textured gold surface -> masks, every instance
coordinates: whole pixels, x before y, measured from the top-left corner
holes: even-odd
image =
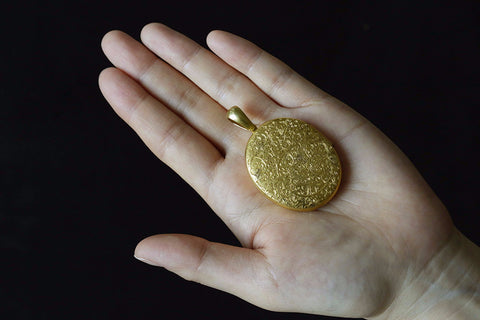
[[[310,125],[300,120],[287,118],[281,118],[266,122],[255,130],[248,142],[246,149],[246,162],[248,170],[257,187],[270,199],[282,206],[290,209],[304,211],[313,210],[327,203],[335,194],[339,186],[341,178],[341,165],[337,153],[327,138]]]

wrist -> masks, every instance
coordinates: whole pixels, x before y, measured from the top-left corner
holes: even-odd
[[[381,314],[371,319],[393,320],[397,319],[408,320],[453,319],[464,320],[476,319],[480,313],[480,248],[474,244],[455,229],[447,243],[442,248],[420,271],[408,276],[398,296],[388,308]]]

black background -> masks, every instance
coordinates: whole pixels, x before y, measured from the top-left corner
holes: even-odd
[[[475,243],[480,244],[477,220],[479,212],[479,100],[480,15],[478,1],[395,1],[367,2],[363,1],[257,2],[159,1],[25,1],[1,5],[0,100],[0,319],[169,319],[173,318],[326,319],[318,316],[274,313],[262,310],[232,296],[182,279],[164,270],[143,264],[133,258],[134,246],[144,237],[158,233],[189,233],[215,241],[237,244],[236,240],[209,208],[179,177],[153,156],[131,129],[118,118],[103,99],[97,87],[97,74],[109,64],[100,49],[101,36],[111,29],[122,29],[138,39],[141,26],[152,21],[163,22],[203,44],[208,30],[223,29],[244,36],[280,58],[320,87],[352,106],[384,131],[411,159],[449,209],[456,226]]]

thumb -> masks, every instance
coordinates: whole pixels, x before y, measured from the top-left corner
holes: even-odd
[[[276,309],[272,303],[276,286],[271,268],[264,255],[260,251],[212,242],[195,236],[180,234],[162,234],[149,237],[141,241],[135,249],[135,257],[140,260],[151,265],[163,267],[187,280],[194,281],[235,295],[258,306],[268,309]]]

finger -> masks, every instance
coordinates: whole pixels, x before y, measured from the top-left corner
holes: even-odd
[[[281,106],[292,108],[312,106],[314,108],[296,108],[295,116],[315,125],[330,137],[338,143],[362,127],[370,127],[366,119],[349,107],[315,86],[278,59],[269,54],[251,42],[230,33],[222,31],[212,31],[207,38],[207,43],[214,53],[246,76]]]
[[[123,72],[115,68],[110,68],[103,70],[99,77],[100,88],[106,99],[121,118],[127,122],[136,132],[155,155],[173,169],[197,191],[202,197],[206,197],[211,180],[211,174],[216,171],[214,169],[223,159],[220,153],[209,141],[148,93],[145,89]]]
[[[329,96],[329,95],[321,90],[294,71],[284,63],[266,52],[249,41],[227,32],[217,30],[210,33],[207,38],[207,43],[210,48],[216,54],[226,62],[245,75],[251,80],[262,90],[281,105],[287,107],[299,107],[311,104],[312,100],[321,100]]]
[[[225,119],[226,111],[195,85],[177,71],[154,55],[151,51],[128,35],[120,31],[111,31],[105,35],[102,41],[102,47],[106,55],[115,66],[123,70],[136,80],[148,91],[176,113],[216,145],[219,149],[224,150],[233,144],[227,141],[232,131],[229,123]]]
[[[140,260],[152,265],[163,267],[188,280],[194,281],[232,294],[252,303],[268,309],[274,309],[273,298],[275,283],[269,270],[268,264],[262,254],[255,250],[211,242],[204,239],[188,235],[176,234],[164,234],[150,237],[143,240],[138,244],[135,250],[135,257]]]
[[[161,24],[153,23],[144,27],[141,34],[142,41],[152,51],[190,79],[211,97],[227,109],[234,105],[239,105],[252,117],[253,122],[262,122],[271,117],[267,116],[276,111],[277,105],[257,88],[253,83],[240,73],[226,64],[212,53],[185,36]]]

